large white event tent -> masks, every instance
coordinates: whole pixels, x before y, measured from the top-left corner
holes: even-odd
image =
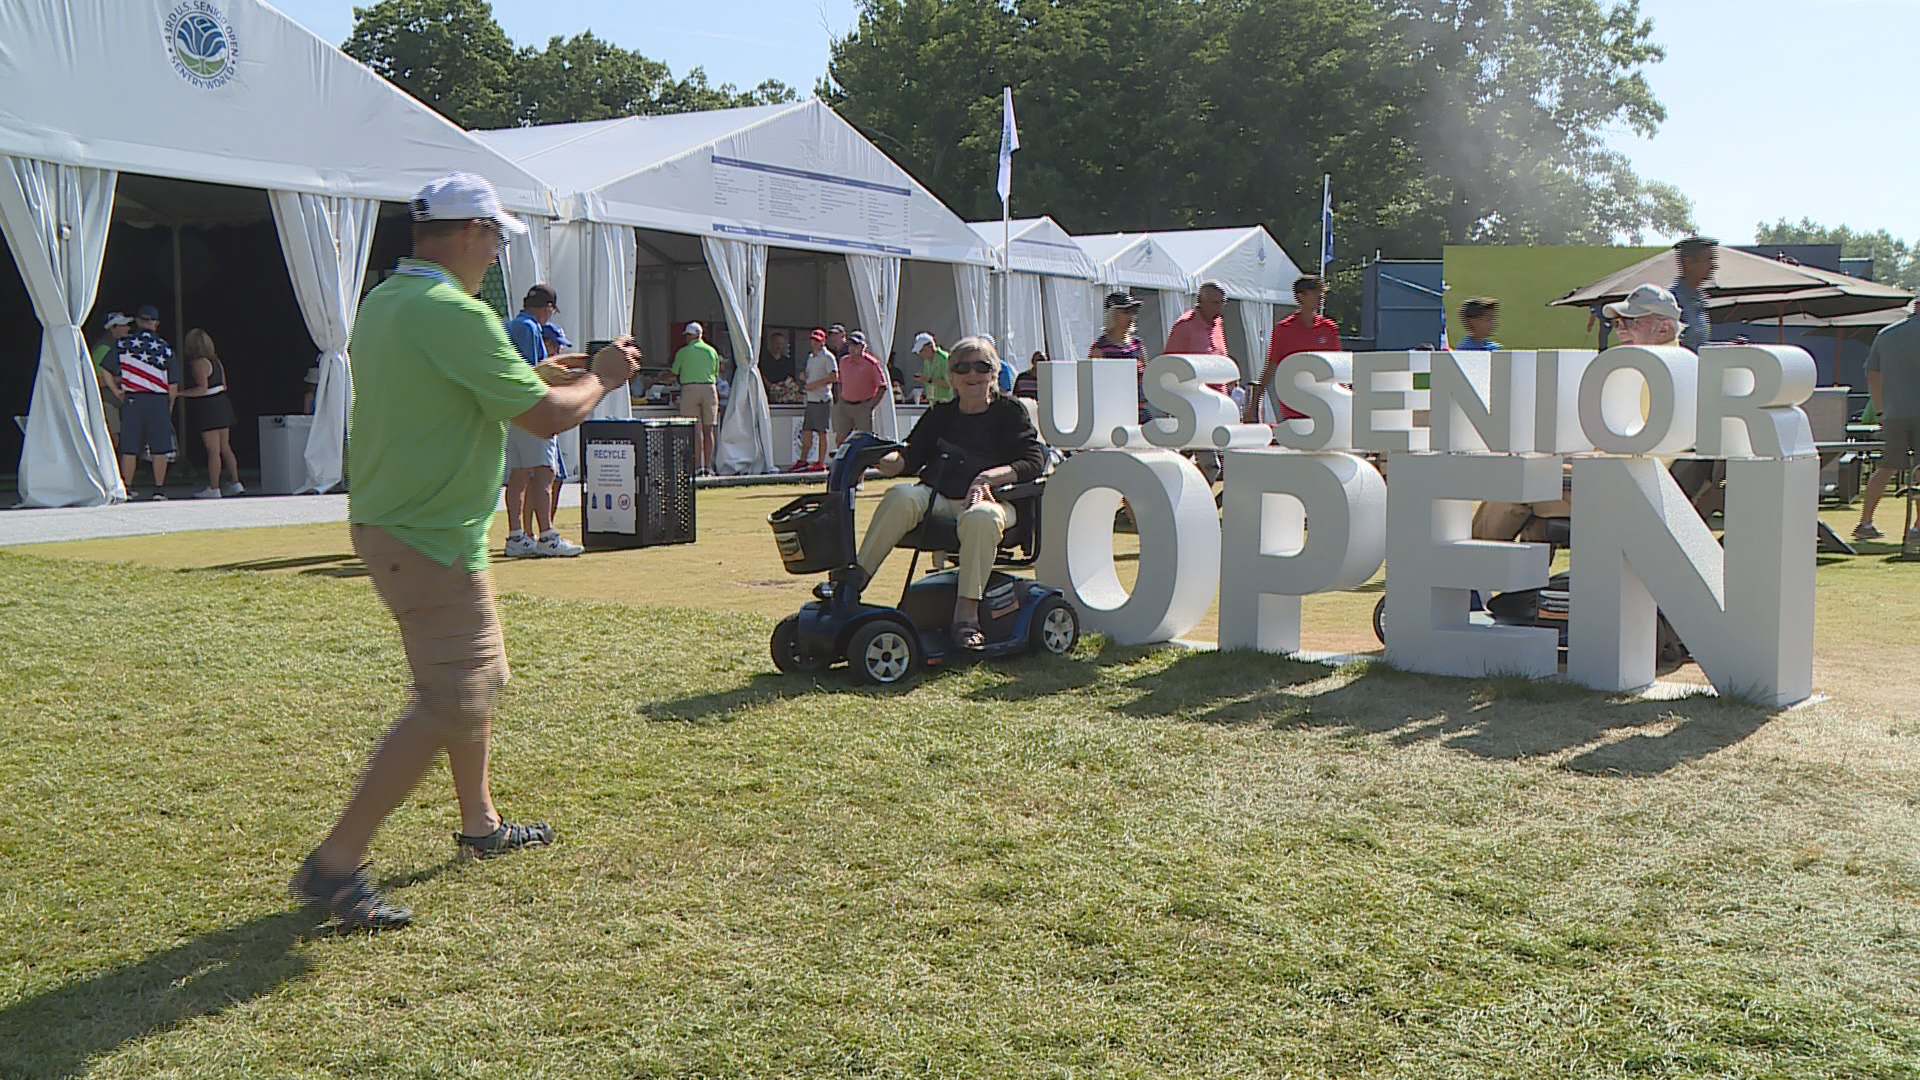
[[[1230,308],[1224,320],[1229,351],[1241,364],[1246,378],[1256,378],[1264,362],[1277,307],[1293,307],[1292,286],[1301,272],[1262,226],[1157,232],[1145,234],[1186,272],[1194,287],[1211,280],[1225,288]]]
[[[1137,329],[1142,339],[1158,350],[1172,325],[1191,305],[1195,285],[1190,276],[1152,236],[1136,233],[1112,233],[1075,237],[1076,241],[1097,264],[1103,285],[1113,288],[1123,288],[1138,294],[1155,293],[1158,303],[1150,306],[1143,303]]]
[[[971,223],[972,230],[994,249],[1007,272],[1001,276],[1001,298],[996,332],[1002,352],[1018,372],[1030,368],[1032,351],[1044,351],[1052,359],[1069,359],[1084,356],[1099,331],[1098,300],[1099,269],[1077,242],[1050,217]]]
[[[11,0],[0,11],[0,227],[44,329],[19,472],[21,502],[34,506],[92,505],[125,498],[81,327],[94,302],[117,193],[122,187],[187,182],[265,191],[301,312],[321,353],[315,422],[306,450],[307,490],[325,490],[341,482],[350,386],[345,354],[380,202],[409,200],[430,178],[460,169],[492,179],[509,208],[536,216],[551,212],[546,189],[539,181],[274,9],[256,0]]]
[[[556,195],[561,220],[550,229],[548,276],[561,294],[562,324],[596,338],[641,328],[649,365],[664,365],[676,345],[667,335],[684,321],[723,311],[735,363],[734,391],[720,433],[717,468],[728,473],[770,472],[778,461],[765,389],[760,379],[740,376],[757,370],[763,326],[816,326],[837,320],[866,329],[873,352],[883,355],[922,328],[946,336],[987,331],[990,314],[989,254],[979,237],[914,179],[824,104],[810,102],[480,132],[478,137],[545,182]],[[875,427],[888,436],[899,431],[891,400],[883,397]],[[509,291],[517,295],[543,269],[509,267]]]

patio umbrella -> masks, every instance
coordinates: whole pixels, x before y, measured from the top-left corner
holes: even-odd
[[[1829,317],[1802,314],[1786,315],[1782,321],[1784,326],[1806,329],[1809,334],[1842,337],[1857,335],[1869,338],[1885,327],[1906,319],[1912,313],[1907,306],[1849,315]]]
[[[1713,323],[1772,322],[1784,326],[1788,317],[1822,319],[1859,316],[1887,312],[1897,313],[1888,323],[1905,316],[1903,310],[1913,299],[1912,293],[1896,287],[1830,274],[1846,281],[1814,288],[1779,294],[1747,294],[1727,297],[1711,292],[1708,307]]]
[[[1722,247],[1719,253],[1719,267],[1707,290],[1712,297],[1720,298],[1758,294],[1779,294],[1834,287],[1840,278],[1850,282],[1861,280],[1803,265],[1792,264],[1752,254],[1734,248]],[[1654,284],[1669,288],[1679,276],[1677,253],[1668,250],[1611,274],[1550,302],[1550,306],[1590,307],[1595,304],[1619,302],[1638,285]]]

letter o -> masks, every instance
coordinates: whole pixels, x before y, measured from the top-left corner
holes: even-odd
[[[1062,589],[1081,615],[1083,625],[1125,645],[1165,642],[1182,635],[1200,622],[1212,604],[1219,578],[1220,552],[1219,523],[1209,484],[1186,458],[1167,450],[1092,450],[1069,456],[1047,481],[1042,516],[1042,544],[1038,572],[1041,581]],[[1134,589],[1130,594],[1119,580],[1113,548],[1113,519],[1124,496],[1138,528],[1140,557]]]

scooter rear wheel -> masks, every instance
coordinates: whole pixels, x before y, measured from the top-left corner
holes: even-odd
[[[801,651],[798,638],[798,616],[788,616],[776,625],[769,644],[773,661],[777,669],[784,674],[796,674],[815,673],[828,667],[826,659],[812,656]]]
[[[892,618],[878,618],[862,626],[852,635],[847,648],[847,660],[863,681],[873,685],[888,686],[903,682],[911,676],[920,663],[919,647],[916,634],[911,628]]]

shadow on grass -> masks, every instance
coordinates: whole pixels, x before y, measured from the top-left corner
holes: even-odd
[[[703,723],[776,700],[811,693],[818,687],[823,690],[849,690],[858,685],[850,672],[842,668],[808,675],[788,675],[766,672],[753,675],[742,684],[721,690],[668,701],[641,704],[636,711],[642,719],[659,722]]]
[[[312,939],[356,932],[328,926],[328,916],[314,905],[304,905],[297,910],[262,916],[241,925],[211,932],[128,965],[59,986],[0,1009],[0,1076],[54,1080],[87,1075],[95,1058],[128,1044],[254,1001],[309,973],[313,966],[294,949]],[[459,865],[450,861],[382,880],[381,888],[395,891],[433,878]]]
[[[304,576],[323,576],[339,578],[355,578],[367,576],[367,571],[358,556],[350,554],[335,554],[261,559],[221,564],[205,567],[182,568],[178,573],[198,573],[208,571],[245,572],[265,572],[297,571]]]

